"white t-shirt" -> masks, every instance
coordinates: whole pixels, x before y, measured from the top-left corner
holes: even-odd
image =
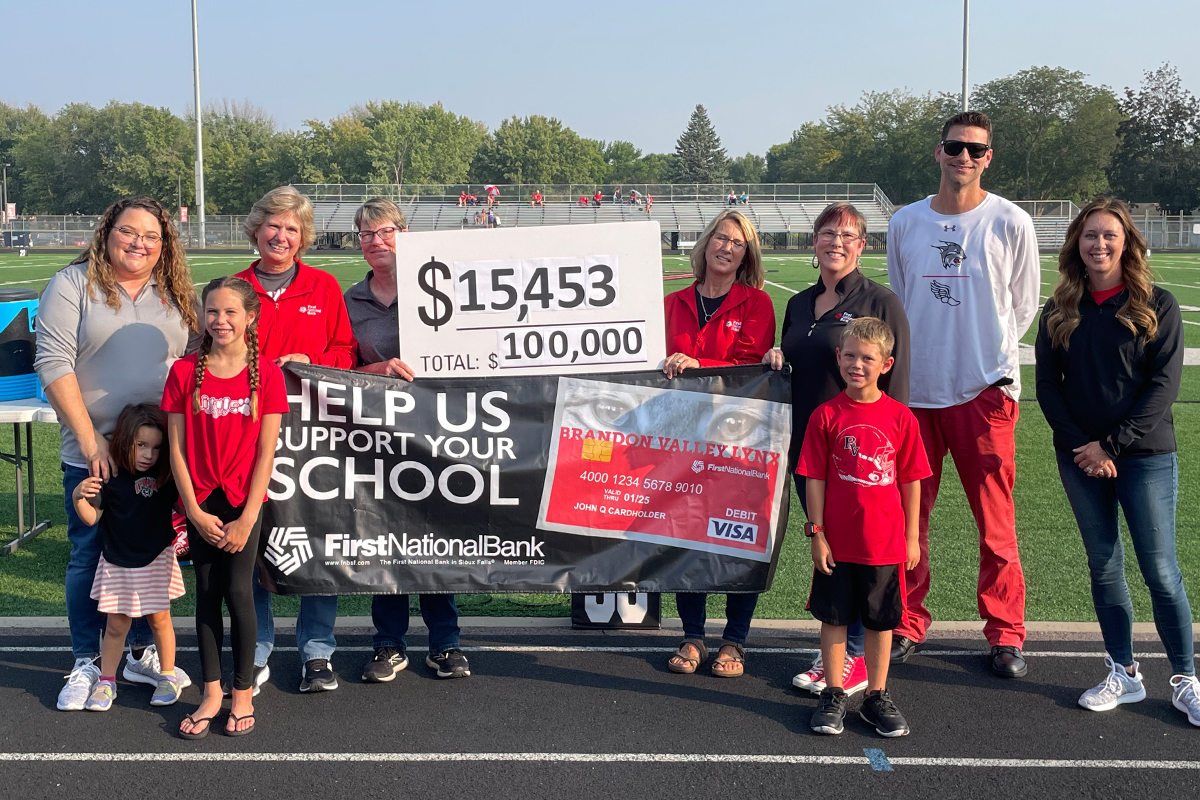
[[[931,197],[899,209],[889,223],[887,257],[891,290],[900,297],[911,327],[910,406],[939,409],[968,402],[997,381],[1012,381],[1000,388],[1014,400],[1019,399],[1020,381],[1018,342],[1034,319],[1039,306],[1040,264],[1035,230],[1028,214],[1007,200],[989,193],[978,207],[959,215],[942,215],[930,209]]]

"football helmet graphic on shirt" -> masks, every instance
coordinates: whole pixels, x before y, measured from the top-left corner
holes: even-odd
[[[895,483],[895,464],[896,448],[879,429],[869,425],[860,424],[848,427],[839,432],[832,455],[839,479],[864,486],[886,486]]]

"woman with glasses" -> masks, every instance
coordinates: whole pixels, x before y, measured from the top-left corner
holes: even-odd
[[[356,213],[355,220],[364,257],[370,268],[364,280],[347,289],[345,299],[357,345],[358,371],[413,380],[413,371],[400,357],[396,272],[396,237],[406,230],[406,220],[402,211],[389,199],[375,198],[366,202]],[[375,595],[372,601],[372,618],[376,631],[373,637],[374,655],[363,668],[361,679],[369,683],[389,682],[409,665],[405,643],[410,621],[408,596],[403,594]],[[459,645],[458,612],[453,594],[420,594],[419,599],[420,610],[429,632],[429,651],[424,663],[441,678],[457,678],[470,676],[470,666]]]
[[[76,486],[90,476],[107,480],[117,472],[108,445],[120,410],[130,403],[158,403],[171,365],[199,341],[198,302],[183,247],[167,210],[155,199],[134,196],[111,205],[102,216],[89,249],[51,279],[41,296],[37,317],[35,369],[59,420],[62,434],[61,454],[70,556],[66,576],[66,605],[75,664],[57,700],[60,711],[81,710],[100,675],[98,654],[104,618],[90,594],[101,550],[97,527],[83,524],[70,501]],[[159,661],[148,625],[136,619],[128,637],[132,649],[122,672],[126,680],[158,685]],[[191,684],[182,669],[175,668],[181,689]]]
[[[671,354],[664,363],[663,372],[671,379],[691,368],[758,363],[774,342],[775,317],[772,299],[762,290],[765,280],[757,233],[751,221],[735,210],[727,210],[718,215],[698,239],[690,260],[695,283],[665,297],[666,349]],[[755,592],[726,595],[726,623],[719,651],[710,670],[717,677],[738,677],[744,673],[745,645],[758,596]],[[709,657],[705,643],[706,593],[677,593],[676,600],[686,637],[668,663],[670,671],[691,675]]]
[[[854,318],[870,316],[882,319],[892,330],[895,339],[893,368],[879,377],[879,387],[892,398],[907,405],[909,398],[910,339],[908,321],[899,298],[885,287],[866,278],[860,268],[860,259],[865,245],[866,221],[861,212],[848,202],[836,202],[825,208],[814,223],[814,267],[820,270],[817,283],[792,298],[786,308],[780,347],[770,350],[763,360],[779,370],[785,362],[791,363],[793,418],[789,468],[794,472],[809,418],[818,406],[834,398],[845,386],[839,371],[836,353],[844,327]],[[864,627],[857,621],[849,626],[842,689],[849,695],[865,689],[868,683],[864,656]],[[793,685],[819,694],[826,686],[820,654],[808,670],[793,677]],[[807,512],[803,476],[795,476],[797,493]]]

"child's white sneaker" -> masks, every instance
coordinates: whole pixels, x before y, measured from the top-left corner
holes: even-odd
[[[1195,726],[1200,726],[1200,682],[1195,675],[1189,676],[1176,674],[1170,678],[1170,684],[1173,689],[1172,704],[1178,709],[1186,714],[1190,723]]]
[[[77,659],[71,672],[66,678],[66,684],[60,692],[57,701],[57,709],[64,711],[74,711],[83,710],[92,691],[100,677],[100,670],[98,665],[99,657],[91,658],[85,658]]]
[[[142,683],[157,687],[162,677],[160,673],[161,665],[155,645],[149,645],[145,649],[140,659],[134,659],[131,652],[127,653],[123,676],[127,681]],[[186,672],[180,667],[176,665],[176,676],[180,690],[189,687],[192,682]]]
[[[151,698],[150,703],[151,706],[166,706],[174,704],[179,698],[183,689],[179,684],[177,677],[174,676],[162,675]]]
[[[793,678],[792,683],[796,688],[807,689],[815,693],[819,694],[824,687],[824,672],[822,654],[818,652],[814,660],[807,671],[798,674]],[[813,689],[813,684],[819,682],[822,684],[819,688]]]
[[[1134,675],[1130,676],[1122,665],[1116,664],[1106,653],[1105,664],[1110,668],[1110,673],[1103,682],[1082,694],[1078,702],[1081,707],[1094,711],[1105,711],[1115,709],[1118,705],[1139,702],[1145,699],[1146,693],[1137,661],[1133,662]]]

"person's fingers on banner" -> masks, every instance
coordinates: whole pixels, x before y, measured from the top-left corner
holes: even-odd
[[[307,364],[311,363],[311,359],[307,355],[297,353],[284,355],[275,360],[275,364],[280,367],[289,362],[295,362]]]
[[[781,349],[777,348],[772,348],[765,353],[761,363],[770,365],[772,369],[777,370],[783,369],[784,361],[784,357]]]
[[[400,377],[410,382],[414,379],[415,375],[413,369],[402,360],[398,358],[391,358],[386,363],[386,372],[387,376]]]
[[[697,360],[682,353],[674,353],[665,362],[663,370],[668,378],[674,378],[679,376],[686,369],[699,367],[700,365]]]

